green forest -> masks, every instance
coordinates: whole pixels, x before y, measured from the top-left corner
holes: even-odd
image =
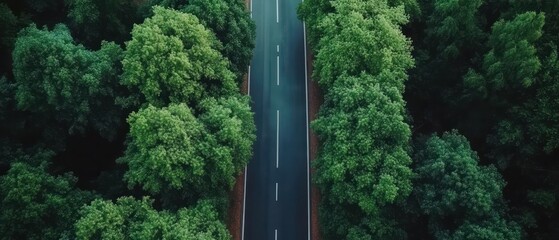
[[[318,156],[313,165],[316,170],[313,180],[320,192],[319,220],[323,239],[559,239],[559,214],[557,200],[559,189],[559,88],[559,62],[557,48],[559,41],[559,1],[537,0],[305,0],[298,9],[299,16],[306,24],[308,42],[315,57],[312,79],[318,83],[324,100],[316,120],[311,125],[318,136],[320,144]]]
[[[318,156],[313,162],[313,181],[320,191],[319,218],[322,239],[435,239],[439,240],[559,239],[559,80],[559,8],[556,0],[305,0],[296,11],[306,25],[307,40],[314,56],[312,79],[318,84],[323,98],[318,116],[310,125],[320,142]],[[241,0],[3,0],[0,4],[0,239],[231,239],[226,223],[230,190],[252,156],[256,130],[249,97],[239,91],[254,49],[256,28]]]
[[[240,91],[243,76],[251,59],[255,38],[255,26],[242,0],[23,0],[0,2],[0,239],[231,239],[225,222],[229,201],[229,194],[237,177],[250,159],[256,131],[249,98]]]

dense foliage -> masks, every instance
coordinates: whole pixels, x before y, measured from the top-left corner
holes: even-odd
[[[255,44],[255,25],[248,14],[245,14],[245,7],[244,2],[235,0],[190,0],[188,5],[182,10],[198,17],[203,24],[214,32],[223,45],[222,53],[231,63],[231,68],[239,80],[239,84],[245,71],[250,63],[252,55],[252,50]]]
[[[47,1],[26,0],[0,2],[0,239],[231,239],[224,222],[229,201],[228,196],[236,177],[252,157],[252,145],[255,139],[255,128],[249,97],[242,95],[238,84],[252,56],[255,34],[255,26],[241,0],[188,1],[63,0]]]
[[[14,66],[13,71],[16,85],[15,98],[19,109],[40,114],[40,118],[47,119],[52,118],[67,129],[70,134],[78,131],[82,133],[87,126],[92,126],[103,135],[110,138],[115,136],[114,128],[119,124],[121,110],[114,103],[118,83],[119,69],[119,62],[122,57],[122,51],[116,44],[104,42],[101,49],[95,52],[86,49],[80,45],[75,45],[68,29],[63,25],[58,25],[51,31],[38,29],[33,25],[20,31],[13,53]]]
[[[94,195],[88,192],[75,189],[74,185],[76,180],[70,173],[62,176],[52,176],[46,170],[47,164],[44,162],[38,166],[32,166],[26,163],[17,162],[12,164],[8,173],[0,178],[0,195],[1,199],[0,206],[2,210],[0,214],[0,229],[2,233],[2,239],[57,239],[63,236],[70,236],[73,222],[77,219],[78,208],[93,199]]]
[[[320,36],[320,39],[311,39],[311,44],[315,45],[316,58],[313,75],[325,93],[325,100],[318,117],[313,123],[313,128],[318,135],[322,145],[319,155],[315,162],[316,172],[315,180],[322,193],[321,212],[321,222],[326,239],[391,239],[403,237],[404,233],[397,225],[396,220],[390,212],[410,194],[412,173],[410,167],[411,161],[408,144],[411,134],[409,126],[405,121],[405,103],[402,97],[404,83],[407,78],[406,70],[413,66],[411,55],[410,41],[401,33],[400,26],[407,21],[403,7],[390,7],[386,1],[337,0],[327,3],[312,1],[305,1],[299,10],[302,18],[310,17],[318,26],[309,28],[310,36]]]
[[[140,92],[141,98],[135,101],[146,102],[159,107],[172,103],[184,102],[189,104],[196,103],[209,96],[222,95],[228,95],[238,90],[234,83],[234,75],[228,68],[228,61],[222,56],[218,50],[221,46],[214,34],[203,26],[195,16],[160,7],[154,7],[154,16],[146,19],[144,23],[135,26],[132,32],[132,40],[127,43],[127,48],[123,62],[123,75],[122,84],[128,86],[132,92]]]
[[[559,24],[559,1],[478,0],[305,0],[297,11],[306,24],[309,44],[315,57],[313,77],[322,90],[324,101],[312,128],[319,136],[320,144],[313,180],[321,192],[320,217],[323,239],[558,239],[559,147]],[[254,48],[255,26],[241,0],[25,0],[0,2],[0,230],[2,239],[230,239],[224,224],[228,190],[251,156],[255,127],[248,99],[238,89]]]
[[[556,200],[559,189],[558,143],[557,139],[559,96],[557,89],[559,30],[556,23],[559,15],[558,1],[454,0],[387,1],[383,0],[305,0],[298,9],[299,15],[306,23],[309,44],[315,56],[313,77],[325,95],[318,117],[312,125],[319,138],[320,144],[314,179],[321,192],[320,215],[322,236],[327,239],[553,239],[559,237],[556,231],[559,214]]]
[[[477,154],[471,150],[466,138],[455,132],[450,133],[444,133],[442,137],[433,136],[426,140],[423,146],[419,146],[415,157],[417,177],[414,190],[422,213],[429,216],[429,228],[435,238],[442,239],[521,239],[520,228],[513,222],[507,222],[502,215],[504,214],[502,192],[505,183],[494,166],[479,166]]]
[[[182,208],[175,213],[171,213],[167,211],[156,211],[152,206],[152,201],[147,198],[140,200],[136,200],[131,197],[122,197],[117,199],[115,204],[111,201],[97,199],[85,206],[80,211],[80,217],[76,224],[76,235],[77,239],[186,239],[214,239],[219,240],[230,239],[230,235],[222,222],[220,222],[212,205],[207,202],[200,202],[191,209]]]

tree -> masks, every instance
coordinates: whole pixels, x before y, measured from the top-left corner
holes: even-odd
[[[421,10],[419,5],[417,1],[415,0],[389,0],[387,1],[389,6],[394,7],[403,6],[407,14],[412,17],[419,17],[421,14]]]
[[[9,83],[5,76],[1,76],[3,77],[0,77],[0,122],[4,122],[9,117],[8,114],[12,109],[14,92],[14,84]]]
[[[321,214],[321,222],[326,226],[325,230],[330,236],[347,237],[351,228],[365,224],[364,231],[373,238],[390,238],[396,230],[389,223],[393,220],[383,217],[385,210],[390,208],[390,205],[406,198],[412,190],[411,181],[412,173],[409,167],[411,160],[407,152],[407,146],[411,133],[409,127],[404,121],[404,103],[397,88],[390,86],[391,78],[382,75],[374,76],[363,74],[358,77],[343,76],[338,78],[325,97],[325,104],[322,108],[318,118],[312,123],[312,127],[319,137],[322,146],[314,165],[317,173],[314,180],[321,191],[325,208],[333,212],[338,205],[348,212],[343,224],[334,221],[342,219],[344,215],[333,217],[333,213]],[[370,219],[384,219],[378,221]]]
[[[320,24],[325,16],[329,13],[333,12],[334,10],[329,0],[308,0],[302,2],[299,6],[297,10],[298,17],[302,20],[304,20],[307,34],[307,41],[313,51],[316,53],[318,44],[323,34],[320,28]]]
[[[173,213],[166,211],[159,212],[153,209],[152,202],[148,197],[138,201],[131,197],[121,197],[114,203],[110,201],[100,200],[95,200],[89,205],[84,206],[80,212],[80,218],[75,224],[77,239],[182,239],[230,239],[230,236],[224,224],[219,221],[214,208],[209,203],[202,201],[191,209],[180,209],[177,213]]]
[[[196,16],[203,25],[214,32],[223,45],[222,54],[232,63],[230,68],[237,76],[238,84],[242,84],[242,75],[246,72],[252,57],[252,52],[254,48],[256,32],[255,25],[245,7],[244,1],[238,0],[190,0],[183,10]]]
[[[512,160],[524,167],[528,166],[533,167],[540,164],[536,161],[526,161],[526,159],[541,154],[552,154],[559,146],[559,131],[557,122],[558,114],[555,110],[559,106],[558,95],[559,85],[556,80],[556,77],[559,72],[559,63],[557,51],[555,45],[549,47],[549,55],[543,59],[542,65],[542,69],[536,78],[534,85],[527,91],[526,98],[522,104],[509,106],[504,117],[500,119],[494,128],[495,132],[488,137],[488,142],[494,147],[491,155],[503,164],[508,164]]]
[[[227,155],[226,161],[233,161],[234,173],[240,173],[248,163],[248,161],[252,156],[252,145],[256,138],[255,134],[256,128],[254,124],[253,114],[251,111],[249,103],[250,97],[240,95],[236,97],[222,98],[217,100],[212,98],[206,99],[201,102],[200,106],[202,113],[199,117],[200,122],[202,122],[216,143],[212,145],[223,146],[223,153]]]
[[[438,54],[436,56],[440,54],[443,59],[453,60],[462,54],[467,53],[478,46],[478,43],[483,34],[480,28],[478,18],[478,10],[483,3],[483,0],[478,0],[470,1],[464,0],[452,1],[436,0],[434,3],[434,10],[427,22],[427,40],[431,45],[435,45]]]
[[[209,96],[225,96],[231,94],[238,89],[234,82],[234,74],[228,69],[229,65],[227,61],[220,53],[221,45],[212,33],[203,26],[195,16],[160,7],[154,7],[154,16],[145,20],[142,24],[135,26],[132,31],[132,40],[126,43],[127,48],[122,62],[124,71],[121,83],[130,88],[132,92],[139,94],[136,104],[140,104],[146,102],[155,106],[164,106],[170,103],[179,103],[184,102],[192,105]]]
[[[483,64],[484,75],[480,75],[472,70],[466,74],[464,80],[466,86],[481,95],[482,98],[490,98],[495,106],[500,107],[508,102],[513,104],[518,102],[521,98],[523,90],[529,87],[534,83],[535,75],[539,72],[541,65],[534,46],[535,41],[541,37],[544,23],[544,15],[533,12],[527,12],[518,15],[511,21],[498,20],[493,26],[488,44],[491,49],[484,57]]]
[[[8,173],[0,178],[0,209],[0,230],[3,234],[1,239],[59,239],[64,236],[70,236],[73,222],[77,219],[77,213],[80,206],[92,200],[95,196],[88,192],[77,190],[74,187],[76,180],[71,174],[56,176],[49,175],[46,171],[47,166],[44,162],[36,168],[25,163],[17,162],[12,164]]]
[[[2,35],[0,38],[0,47],[3,49],[9,49],[13,48],[13,44],[14,44],[17,32],[19,28],[19,19],[15,16],[11,10],[5,3],[0,3],[0,32]]]
[[[520,230],[516,225],[503,219],[504,210],[502,192],[505,183],[494,166],[479,166],[477,153],[472,151],[466,138],[456,132],[444,133],[442,137],[434,136],[430,137],[419,150],[415,157],[417,164],[415,170],[418,175],[415,185],[414,191],[419,203],[422,212],[429,217],[431,230],[437,239],[500,239],[504,236],[515,236],[509,239],[520,239]]]
[[[401,1],[377,0],[373,1],[339,0],[330,2],[304,1],[299,10],[299,16],[305,18],[311,36],[310,41],[317,55],[313,75],[325,92],[325,101],[316,120],[312,123],[312,127],[319,137],[321,148],[314,163],[316,174],[314,180],[321,191],[321,208],[320,217],[325,235],[333,239],[392,239],[405,237],[405,232],[400,229],[398,220],[394,218],[397,205],[402,203],[411,192],[411,160],[408,154],[408,143],[411,133],[405,118],[405,104],[402,97],[408,69],[413,66],[410,41],[402,34],[400,26],[408,21]],[[399,5],[392,8],[389,4]]]
[[[406,146],[411,134],[409,127],[403,120],[404,105],[397,89],[378,83],[383,80],[367,75],[362,75],[358,77],[351,77],[345,76],[338,79],[325,99],[327,104],[321,111],[318,119],[311,124],[323,143],[323,148],[316,162],[317,177],[316,181],[321,190],[335,202],[346,202],[358,204],[365,212],[375,212],[383,205],[394,201],[398,198],[407,196],[411,191],[411,172],[408,166],[411,162],[406,150]],[[330,106],[344,106],[343,108]],[[342,164],[341,159],[345,159]]]
[[[464,240],[494,240],[505,239],[518,240],[523,239],[521,229],[515,222],[508,222],[502,218],[497,216],[494,216],[479,223],[467,221],[453,232],[444,231],[436,233],[436,238],[439,239]]]
[[[401,32],[400,25],[406,23],[407,18],[402,7],[394,8],[388,7],[385,0],[373,1],[340,0],[332,3],[337,12],[325,17],[320,24],[321,29],[324,34],[319,43],[319,51],[316,57],[314,77],[318,80],[322,87],[331,87],[334,81],[344,73],[353,76],[359,75],[362,71],[372,75],[384,75],[393,79],[391,86],[395,86],[402,91],[404,87],[403,83],[407,78],[406,70],[413,66],[413,60],[411,56],[411,43]]]
[[[65,0],[66,4],[69,8],[68,15],[70,22],[69,24],[76,37],[89,47],[97,48],[103,40],[110,41],[114,41],[120,44],[129,39],[133,23],[140,20],[136,15],[139,3],[133,1],[113,0]]]
[[[150,106],[130,115],[128,121],[130,128],[128,146],[124,156],[118,162],[128,164],[128,170],[125,174],[125,180],[131,186],[138,184],[144,189],[152,193],[159,193],[166,189],[207,189],[204,180],[204,175],[211,173],[205,171],[205,160],[200,148],[206,133],[203,126],[194,116],[189,108],[184,104],[173,104],[168,107],[160,109]]]
[[[17,34],[19,30],[28,24],[28,20],[22,17],[16,16],[9,7],[9,6],[4,3],[0,3],[0,76],[6,75],[11,77],[12,71],[12,64],[11,53],[13,50]]]
[[[184,104],[172,104],[168,107],[158,108],[151,106],[131,114],[128,120],[130,127],[130,137],[125,155],[118,161],[128,165],[128,170],[124,176],[130,187],[139,184],[143,189],[155,194],[170,191],[180,191],[188,197],[197,196],[216,196],[231,188],[234,182],[234,178],[247,162],[250,157],[255,128],[249,108],[247,98],[224,98],[217,101],[211,98],[200,103],[203,112],[198,119],[194,116],[190,108]]]
[[[422,209],[428,214],[435,216],[455,215],[462,216],[466,215],[479,216],[492,210],[496,203],[501,197],[501,193],[505,183],[493,166],[487,167],[479,166],[477,154],[471,150],[467,139],[456,132],[444,133],[441,138],[433,136],[427,140],[424,147],[420,149],[416,156],[417,164],[416,171],[418,175],[416,190]]]
[[[14,73],[16,84],[16,101],[19,109],[36,113],[47,119],[53,118],[67,128],[69,133],[83,132],[86,127],[92,126],[104,136],[110,138],[114,137],[120,118],[120,108],[115,105],[114,100],[116,96],[117,79],[119,74],[118,65],[123,52],[116,44],[103,42],[101,50],[94,52],[87,50],[82,46],[75,44],[67,28],[63,25],[58,25],[51,31],[38,29],[33,25],[21,31],[18,37],[13,54],[14,62]]]
[[[545,43],[550,43],[552,42],[557,43],[559,40],[559,26],[552,24],[559,20],[559,2],[553,1],[536,1],[532,2],[518,1],[503,1],[503,5],[510,7],[509,11],[502,13],[504,18],[511,18],[518,14],[524,13],[528,11],[531,11],[545,14],[546,23],[543,28],[543,32],[542,41],[538,41],[543,44],[537,44],[541,46],[545,45]],[[504,6],[499,8],[505,9]]]

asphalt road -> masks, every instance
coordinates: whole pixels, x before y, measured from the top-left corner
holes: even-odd
[[[245,195],[242,236],[244,240],[259,240],[274,239],[297,240],[310,238],[309,228],[308,155],[307,92],[306,88],[304,34],[303,23],[297,19],[296,10],[301,0],[253,0],[251,7],[253,19],[256,23],[256,44],[249,77],[249,93],[253,100],[252,108],[255,113],[255,119],[257,130],[257,139],[254,145],[254,156],[247,167],[245,182]]]

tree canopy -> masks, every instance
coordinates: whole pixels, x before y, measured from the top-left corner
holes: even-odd
[[[477,154],[471,150],[466,138],[455,132],[444,133],[441,137],[433,136],[426,140],[424,144],[415,156],[417,162],[416,171],[418,175],[414,190],[422,212],[430,217],[430,229],[437,239],[521,239],[521,232],[516,223],[506,221],[502,216],[504,212],[502,194],[505,183],[495,167],[491,166],[480,166]]]
[[[44,162],[38,166],[32,166],[26,163],[14,162],[7,174],[0,178],[0,216],[0,229],[2,233],[1,239],[58,239],[64,236],[70,237],[73,223],[77,218],[78,210],[80,206],[87,203],[93,199],[94,195],[88,192],[75,189],[74,185],[77,179],[70,174],[59,176],[53,176],[47,173],[47,164]]]
[[[205,174],[205,159],[201,149],[204,136],[204,127],[194,116],[189,108],[184,104],[180,104],[162,108],[150,106],[130,115],[128,119],[130,126],[130,138],[126,154],[120,161],[127,164],[129,169],[125,175],[125,180],[132,186],[139,183],[145,190],[154,193],[160,193],[163,188],[180,189],[184,188],[189,190],[206,187],[203,180]]]
[[[201,239],[205,240],[216,239],[230,239],[230,236],[224,224],[219,221],[217,214],[212,205],[206,202],[201,202],[191,209],[181,209],[175,213],[164,211],[158,211],[152,208],[152,201],[148,197],[138,201],[131,197],[121,197],[114,202],[98,199],[83,207],[80,211],[80,217],[75,226],[77,239],[145,239]]]
[[[401,25],[408,21],[403,5],[392,6],[386,1],[337,0],[328,2],[314,1],[304,2],[299,9],[299,15],[308,21],[311,45],[316,53],[313,76],[325,92],[323,104],[317,118],[311,125],[321,141],[321,148],[314,163],[316,170],[314,180],[321,191],[321,210],[320,219],[326,239],[386,239],[403,238],[405,234],[389,210],[404,201],[412,191],[409,149],[407,145],[412,134],[405,118],[405,105],[402,94],[407,75],[406,70],[413,66],[414,61],[411,57],[411,42],[401,33]]]
[[[195,103],[208,96],[217,96],[231,94],[237,89],[234,80],[234,74],[228,69],[229,64],[219,51],[222,46],[213,33],[205,28],[194,15],[160,7],[154,7],[154,16],[147,19],[141,25],[135,25],[132,31],[132,40],[126,43],[126,50],[123,62],[123,71],[122,84],[130,88],[132,92],[141,95],[136,101],[146,102],[159,107],[172,103]]]
[[[319,26],[324,33],[318,45],[319,50],[314,65],[316,70],[313,76],[324,87],[330,87],[335,79],[345,73],[354,76],[364,72],[373,75],[384,75],[393,80],[392,85],[403,91],[403,81],[407,76],[405,71],[414,65],[411,56],[411,48],[409,40],[401,32],[399,26],[407,22],[407,18],[402,7],[395,8],[389,7],[382,1],[371,1],[339,0],[330,2],[337,12],[324,17]]]
[[[82,40],[84,44],[90,47],[96,48],[103,40],[108,41],[114,41],[120,44],[129,39],[132,25],[139,20],[137,14],[137,10],[140,4],[136,1],[114,0],[64,0],[69,9],[68,11],[69,25],[78,38]]]
[[[246,72],[252,57],[252,50],[255,45],[256,29],[255,25],[245,7],[244,1],[234,0],[190,0],[186,6],[182,10],[196,16],[204,26],[212,30],[223,45],[221,52],[231,63],[230,70],[236,74],[240,86],[242,79],[242,75]]]
[[[193,114],[192,110],[184,104],[172,104],[167,107],[161,108],[150,106],[130,115],[128,121],[131,127],[130,132],[130,138],[125,155],[119,161],[128,165],[128,170],[124,177],[130,186],[138,184],[144,189],[152,193],[159,193],[171,190],[178,190],[196,196],[203,193],[218,192],[222,189],[230,189],[234,181],[234,177],[246,164],[252,153],[251,148],[255,129],[251,114],[245,97],[243,102],[236,98],[218,100],[210,99],[206,100],[201,103],[204,113],[197,118]]]
[[[3,239],[231,239],[225,224],[230,192],[236,178],[251,158],[256,129],[250,107],[250,97],[241,94],[240,81],[251,59],[255,39],[255,26],[241,0],[204,1],[166,0],[129,1],[121,0],[25,0],[0,2],[0,231]]]
[[[63,25],[58,25],[51,31],[44,29],[38,29],[33,25],[20,31],[13,54],[16,87],[15,98],[19,109],[37,113],[46,118],[52,116],[66,127],[70,133],[83,132],[85,128],[92,126],[105,136],[110,138],[115,135],[113,129],[119,122],[120,108],[116,106],[114,99],[117,94],[116,87],[118,83],[119,71],[117,67],[122,55],[122,50],[116,45],[112,43],[104,43],[99,51],[89,51],[80,45],[76,45],[67,28]]]

